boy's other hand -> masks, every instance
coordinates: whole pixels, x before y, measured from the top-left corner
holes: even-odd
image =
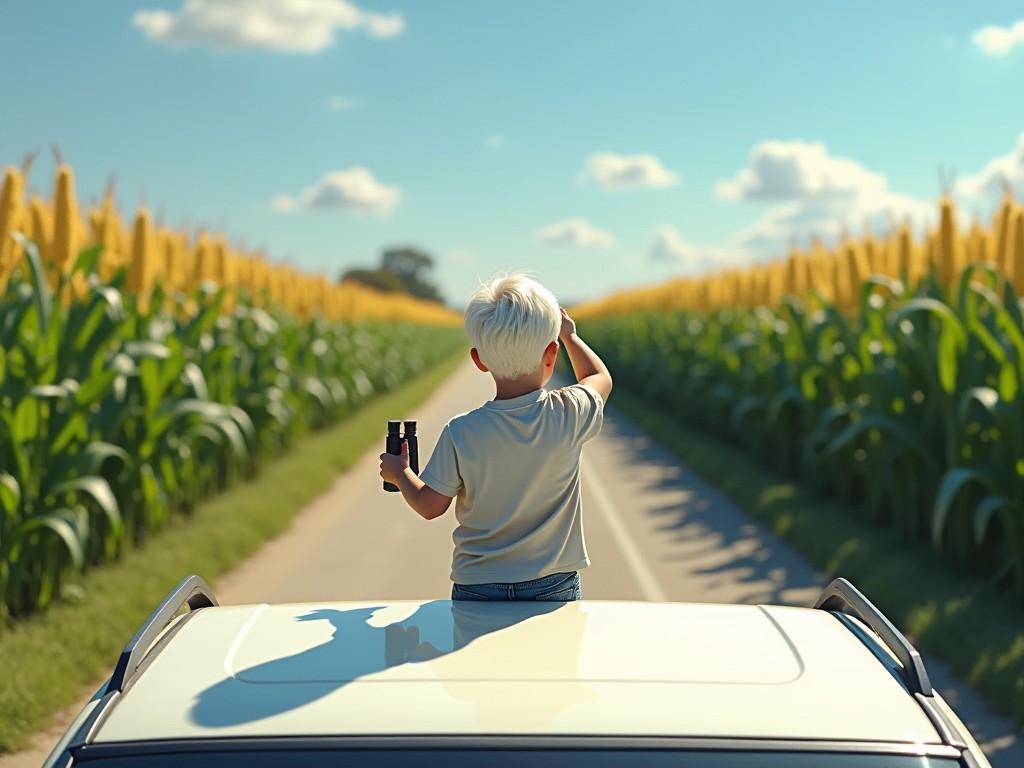
[[[564,308],[560,308],[561,316],[561,325],[559,335],[559,339],[564,339],[576,333],[576,325],[575,323]]]
[[[401,455],[390,454],[385,452],[380,455],[380,475],[383,480],[397,484],[397,478],[403,474],[405,469],[410,467],[409,448],[407,441],[403,441],[401,445]]]

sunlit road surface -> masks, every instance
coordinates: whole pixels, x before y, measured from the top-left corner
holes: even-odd
[[[591,599],[666,600],[717,602],[772,602],[810,604],[824,583],[797,555],[761,529],[610,409],[601,436],[585,446],[582,471],[585,537],[593,565],[582,573],[584,596]],[[352,471],[338,478],[333,488],[304,511],[286,533],[264,547],[255,557],[219,582],[216,591],[223,603],[421,598],[447,597],[450,592],[451,535],[455,523],[453,510],[438,520],[425,522],[407,507],[399,494],[384,493],[378,473],[378,455],[383,449],[385,425],[381,425],[381,445],[368,452]],[[493,383],[467,361],[416,414],[394,414],[394,418],[417,418],[422,464],[426,461],[446,420],[493,397]]]
[[[592,565],[581,574],[585,599],[810,604],[827,581],[782,541],[744,516],[738,509],[614,411],[614,392],[602,434],[583,449],[583,494],[585,534]],[[351,471],[339,477],[331,489],[297,516],[291,527],[236,570],[217,581],[215,591],[221,603],[440,598],[450,595],[452,512],[430,523],[422,520],[406,506],[399,495],[382,491],[377,458],[383,448],[386,425],[382,423],[380,445],[370,450]],[[1024,766],[1024,744],[1006,720],[991,715],[974,693],[958,685],[937,661],[927,660],[931,676],[984,745],[995,768]],[[493,396],[493,383],[467,362],[415,413],[395,413],[392,417],[418,419],[421,461],[425,465],[442,426],[451,416],[474,407]],[[63,728],[58,723],[32,752],[0,759],[0,768],[37,766]]]
[[[825,583],[800,557],[743,516],[737,509],[610,409],[601,436],[585,446],[582,471],[585,537],[593,565],[582,573],[584,596],[591,599],[666,600],[717,602],[771,602],[810,604]],[[450,590],[451,535],[455,523],[453,509],[439,520],[425,522],[407,507],[399,494],[384,493],[378,473],[378,455],[383,449],[385,427],[382,423],[380,446],[369,451],[352,471],[338,478],[333,488],[304,511],[286,533],[264,547],[257,555],[217,584],[217,595],[224,603],[448,597]],[[426,461],[446,420],[493,397],[493,383],[467,361],[416,414],[394,414],[394,418],[417,418],[422,464]]]

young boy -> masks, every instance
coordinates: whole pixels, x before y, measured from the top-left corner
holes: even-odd
[[[493,376],[496,392],[494,399],[471,411],[455,416],[444,427],[430,460],[418,478],[410,468],[406,447],[401,456],[381,454],[381,477],[397,485],[411,508],[427,520],[443,515],[457,496],[452,573],[452,599],[483,600],[572,600],[581,598],[578,570],[589,565],[582,529],[580,467],[582,444],[597,435],[602,425],[604,403],[612,388],[612,377],[603,362],[576,334],[575,324],[548,289],[526,276],[516,275],[493,280],[472,295],[465,312],[465,325],[472,347],[469,354],[478,369]],[[565,346],[578,384],[548,391],[543,388],[553,374],[560,344]]]

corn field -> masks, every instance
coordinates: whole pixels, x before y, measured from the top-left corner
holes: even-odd
[[[578,309],[587,336],[607,360],[618,381],[686,423],[742,444],[769,464],[849,503],[868,521],[895,528],[905,539],[930,542],[961,572],[987,576],[1024,596],[1024,321],[1021,298],[1024,279],[1024,209],[1006,199],[989,228],[958,232],[952,203],[942,200],[938,229],[916,241],[905,227],[885,240],[848,241],[827,252],[821,245],[778,263],[616,295]]]
[[[4,289],[22,253],[11,234],[20,233],[36,244],[51,290],[64,278],[60,299],[66,304],[72,296],[82,298],[91,290],[84,271],[72,274],[77,256],[82,249],[95,249],[95,263],[89,265],[105,283],[122,271],[125,276],[124,288],[145,311],[158,287],[162,289],[162,299],[170,309],[175,293],[192,294],[207,282],[224,290],[223,306],[228,313],[242,294],[255,304],[278,307],[298,318],[308,319],[315,314],[330,320],[364,320],[374,318],[438,324],[458,324],[462,317],[441,305],[378,292],[355,283],[334,284],[326,275],[307,275],[290,266],[270,264],[264,253],[231,247],[224,236],[201,231],[193,233],[156,226],[148,210],[141,208],[130,223],[124,223],[116,207],[109,187],[102,202],[83,216],[75,199],[73,169],[62,163],[57,170],[52,203],[34,195],[26,201],[24,172],[9,166],[5,171],[0,198],[0,293]]]
[[[108,199],[83,222],[76,212],[69,168],[59,169],[53,204],[22,200],[21,173],[10,168],[6,173],[0,210],[0,612],[17,618],[42,607],[60,595],[69,572],[113,559],[177,515],[185,515],[202,499],[256,472],[261,461],[285,450],[303,433],[341,419],[374,394],[394,387],[455,351],[463,339],[454,314],[439,305],[384,295],[353,285],[339,286],[228,248],[222,239],[200,234],[191,241],[183,234],[155,228],[144,210],[125,231]]]
[[[995,269],[1007,283],[1013,285],[1018,296],[1024,295],[1024,208],[1007,196],[1000,206],[990,227],[985,228],[976,219],[965,233],[958,231],[955,207],[951,199],[944,197],[939,204],[939,226],[917,239],[907,223],[896,229],[885,239],[868,234],[861,239],[847,238],[831,249],[816,241],[809,250],[792,249],[787,258],[743,269],[731,269],[704,276],[679,278],[659,285],[614,293],[610,296],[574,307],[574,315],[582,319],[633,310],[680,309],[704,313],[713,310],[778,306],[785,295],[809,298],[851,314],[860,307],[862,290],[869,278],[883,277],[913,286],[932,273],[941,285],[953,291],[959,275],[968,264],[983,263]]]

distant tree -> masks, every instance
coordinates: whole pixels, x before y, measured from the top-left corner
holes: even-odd
[[[434,263],[433,257],[427,253],[411,247],[384,250],[381,269],[395,274],[402,282],[407,292],[420,298],[435,301],[442,301],[437,287],[428,278],[428,273],[433,269]]]
[[[403,292],[427,300],[443,303],[443,299],[437,287],[429,277],[434,265],[434,259],[430,254],[412,247],[386,249],[381,256],[381,266],[376,269],[355,268],[346,271],[341,277],[342,281],[348,280],[361,283],[377,289],[392,292]]]

